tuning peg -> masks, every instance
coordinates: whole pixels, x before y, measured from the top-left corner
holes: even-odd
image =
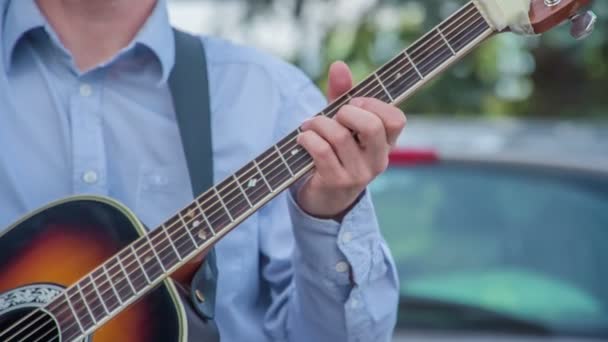
[[[591,11],[587,11],[583,13],[580,13],[571,18],[571,26],[570,33],[575,39],[580,40],[587,38],[593,31],[595,27],[597,20],[597,16]]]

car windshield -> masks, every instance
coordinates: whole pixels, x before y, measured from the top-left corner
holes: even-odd
[[[440,330],[484,328],[482,324],[471,324],[471,316],[453,308],[478,308],[475,321],[482,322],[484,313],[495,327],[497,318],[509,318],[509,322],[525,322],[546,328],[554,334],[577,335],[605,335],[608,327],[608,176],[552,169],[517,166],[443,162],[433,165],[409,167],[391,167],[370,186],[382,230],[395,258],[400,279],[402,300],[398,326]]]

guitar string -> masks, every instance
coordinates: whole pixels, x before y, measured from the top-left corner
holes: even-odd
[[[247,205],[247,203],[245,203],[241,198],[241,201],[237,204],[243,204]],[[129,267],[130,266],[134,264],[135,263],[133,262],[125,267],[128,269]],[[83,293],[84,297],[88,296],[88,294],[90,294],[93,292],[91,292],[85,295]],[[95,316],[91,317],[93,322],[95,317],[93,317]],[[122,279],[124,281],[125,279],[123,278],[119,280],[119,283]],[[107,283],[109,282],[106,282],[106,283],[102,283],[102,285],[106,284]],[[94,308],[96,309],[100,307],[98,306],[96,307]],[[442,61],[441,63],[440,61],[440,64],[444,62],[446,61]],[[140,270],[143,272],[145,272],[145,270]],[[95,311],[96,314],[96,310],[92,310],[90,311]],[[291,141],[286,144],[288,144],[293,141]],[[182,237],[185,237],[185,235],[182,235]],[[179,247],[183,247],[183,243],[182,245]],[[77,294],[73,296],[78,296],[78,294]],[[305,157],[304,158],[300,158],[300,159],[304,159]],[[281,172],[284,173],[285,173],[285,171]],[[436,45],[436,41],[435,44],[432,45]],[[478,26],[476,29],[479,28]],[[275,176],[273,179],[276,178]],[[128,276],[127,274],[124,275]],[[86,298],[83,298],[83,299],[84,300]],[[177,253],[176,256],[178,256]],[[427,46],[428,48],[428,43]],[[393,82],[394,83],[397,81]],[[450,33],[452,33],[451,31]],[[281,176],[280,174],[279,176]],[[119,292],[121,292],[120,290]],[[91,316],[90,314],[89,316]],[[428,66],[428,63],[427,64]],[[123,288],[124,290],[124,287]],[[136,295],[136,292],[135,293]]]
[[[247,203],[240,198],[237,198],[241,200],[240,201],[238,204],[243,204],[247,205]],[[97,313],[96,309],[100,308],[100,306],[98,306],[93,309],[89,310],[92,311],[94,311],[94,313]],[[88,295],[93,293],[93,291],[92,291],[87,294],[82,293],[83,297],[89,296]],[[125,268],[129,269],[129,266],[133,266],[131,265],[135,264],[135,261],[130,264],[128,264]],[[118,280],[118,282],[126,280],[126,278],[122,278]],[[129,290],[130,290],[130,286],[126,286],[121,289],[127,288]],[[92,316],[92,320],[94,323],[95,317],[95,316]],[[428,65],[429,64],[428,61],[427,62],[423,67]],[[104,282],[106,283],[102,283],[102,285],[109,283],[110,282]],[[302,158],[299,159],[302,160],[307,157],[306,156]],[[289,141],[286,145],[294,141],[292,140],[293,141]],[[180,248],[184,246],[184,244],[183,244],[179,246],[181,247]],[[141,272],[145,272],[145,270],[140,270]],[[439,63],[441,64],[446,61],[443,61]],[[283,175],[285,172],[286,171],[282,171]],[[475,28],[477,29],[480,27],[479,26]],[[432,45],[436,45],[437,42],[434,42],[436,43]],[[396,81],[392,83],[396,83],[398,81]],[[281,177],[281,174],[279,174],[279,177]],[[182,235],[182,237],[185,237],[185,235]],[[141,279],[141,277],[136,278],[139,279]],[[73,295],[76,296],[78,296],[78,294]],[[273,177],[273,179],[276,178],[278,177]],[[92,315],[88,314],[88,316],[91,316]],[[428,43],[426,47],[428,48]],[[128,276],[126,273],[125,275],[128,277]],[[119,292],[121,292],[122,293],[123,292],[119,290]],[[82,299],[83,302],[85,298]],[[135,291],[134,294],[137,294]],[[450,34],[452,33],[454,32],[450,32]],[[469,37],[465,37],[463,38],[467,38]],[[230,223],[232,222],[228,222],[228,224]],[[459,41],[455,42],[458,43]],[[146,284],[144,287],[147,286]],[[437,57],[433,58],[436,59],[436,58]],[[133,256],[132,253],[131,256]],[[177,253],[176,256],[178,256]],[[300,161],[295,161],[298,162]],[[277,168],[274,169],[276,170]],[[214,224],[216,223],[215,221]],[[270,172],[273,172],[274,170],[273,171]]]
[[[431,42],[426,42],[426,44],[420,47],[419,48],[419,49],[423,47],[427,48],[427,52],[429,49],[429,43]],[[87,294],[84,294],[83,292],[83,300],[86,300],[86,297],[94,292],[92,292],[92,291]],[[135,261],[124,267],[128,269],[131,266],[135,264]],[[224,210],[221,208],[215,212],[208,216],[211,217],[216,213],[221,210]],[[97,309],[101,307],[99,306],[98,306],[93,309],[91,309],[91,311],[95,311],[94,313],[96,313],[96,308]],[[237,204],[247,204],[240,198],[238,198],[242,200]],[[437,45],[437,41],[434,41],[432,45],[432,46],[436,46]],[[282,147],[294,141],[293,139],[289,141]],[[108,281],[101,284],[102,286],[111,282]],[[273,177],[273,179],[283,176],[280,173],[277,177]],[[175,226],[171,226],[169,227],[164,227],[168,230]],[[395,80],[395,81],[390,84],[392,85],[400,80]],[[126,280],[125,279],[125,278],[121,278],[118,282]],[[301,158],[299,159],[301,160],[310,156],[305,156]],[[428,65],[428,57],[426,62],[427,62],[423,67]],[[416,51],[409,53],[412,54],[418,52],[417,49]],[[95,318],[96,317],[91,317],[93,322],[94,322]],[[131,287],[123,287],[121,290],[125,288],[129,289]],[[448,34],[452,34],[455,30],[453,30]],[[380,95],[383,93],[381,92],[377,94],[375,95]],[[338,110],[343,104],[342,104],[336,109]],[[73,295],[73,297],[79,296],[78,295],[78,294]],[[374,90],[375,90],[378,88],[377,84]],[[284,170],[286,171],[282,171],[283,175],[287,170]],[[381,75],[384,76],[385,73],[388,73],[388,71]],[[237,191],[238,193],[238,188],[237,190],[233,190],[233,192]],[[469,20],[472,18],[470,17],[466,19]],[[439,63],[441,64],[446,61],[443,61]],[[278,168],[278,167],[271,171],[272,172]],[[186,236],[182,234],[182,238]],[[108,292],[110,291],[105,291],[104,294]],[[480,28],[479,27],[479,26],[475,28],[476,29]],[[236,182],[233,182],[229,184],[233,184]],[[143,272],[145,272],[145,270],[140,270]],[[115,274],[114,274],[113,278],[117,275]],[[437,57],[436,55],[434,59],[438,58]],[[180,256],[176,254],[177,258],[178,257]],[[478,22],[475,22],[475,24],[478,24]],[[214,225],[216,222],[217,221],[214,221]],[[181,247],[184,245],[182,244],[180,247]],[[126,273],[125,275],[128,277],[128,276]],[[411,69],[408,72],[413,70]],[[461,34],[462,32],[458,33]],[[458,43],[459,41],[455,42]],[[364,87],[363,89],[360,90],[364,90]],[[251,171],[252,169],[248,170]],[[140,279],[141,277],[137,278]],[[459,39],[462,40],[462,39],[463,38]],[[441,41],[441,39],[438,40]],[[370,86],[368,85],[367,85],[368,87]],[[266,171],[265,168],[264,171]],[[90,313],[89,316],[91,316]],[[470,13],[465,13],[468,14]],[[463,16],[465,15],[460,15]],[[469,37],[464,37],[467,38]],[[393,68],[395,67],[394,65]],[[295,161],[298,162],[300,161]],[[220,220],[222,219],[221,217]],[[95,278],[98,279],[100,278]]]

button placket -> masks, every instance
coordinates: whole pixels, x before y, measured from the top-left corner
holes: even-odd
[[[74,188],[76,192],[85,193],[93,193],[103,195],[107,195],[105,168],[105,149],[101,121],[98,116],[100,109],[100,100],[99,91],[96,91],[94,83],[87,81],[81,81],[78,85],[75,92],[71,98],[70,103],[71,130],[73,141]]]

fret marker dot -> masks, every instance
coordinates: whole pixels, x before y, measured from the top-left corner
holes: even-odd
[[[205,231],[201,229],[198,234],[198,237],[203,240],[205,240],[207,237],[207,235]]]
[[[194,216],[194,210],[191,210],[187,213],[186,218],[193,218]]]
[[[150,260],[151,262],[152,257],[151,256],[147,256],[144,260],[145,263],[149,262]]]
[[[401,78],[402,74],[401,73],[397,73],[395,77],[395,79],[397,79]]]
[[[254,178],[252,178],[248,183],[248,187],[251,188],[255,187],[257,184],[258,180]]]
[[[196,220],[197,221],[194,221],[192,225],[193,225],[194,228],[198,227],[200,225],[200,221]]]
[[[300,151],[299,149],[295,149],[291,151],[291,155],[293,156],[297,155]]]

